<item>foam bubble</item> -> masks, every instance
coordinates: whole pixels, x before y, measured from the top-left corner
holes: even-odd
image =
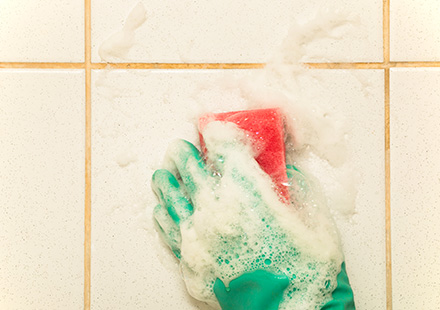
[[[209,150],[212,172],[210,181],[196,180],[201,187],[192,198],[195,211],[191,217],[181,224],[182,248],[181,270],[189,292],[195,298],[206,302],[216,308],[220,308],[212,291],[215,280],[219,278],[227,285],[230,281],[245,273],[257,270],[266,270],[276,274],[285,274],[290,279],[290,284],[285,293],[280,309],[319,309],[320,305],[328,300],[336,284],[336,277],[339,272],[343,257],[336,228],[326,208],[325,200],[316,186],[299,172],[290,179],[290,187],[295,198],[289,205],[281,202],[275,190],[270,177],[263,172],[253,157],[251,146],[247,144],[244,134],[232,123],[213,122],[208,124],[203,133],[206,145]]]

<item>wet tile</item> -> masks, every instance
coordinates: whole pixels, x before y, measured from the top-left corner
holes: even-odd
[[[82,309],[83,305],[84,173],[84,77],[83,71],[0,70],[0,162],[2,166],[0,188],[0,203],[2,207],[0,213],[1,266],[0,271],[0,308],[13,310],[30,309]]]
[[[0,62],[84,62],[84,1],[74,1],[62,0],[55,3],[50,1],[38,0],[31,1],[19,0],[5,0],[0,2],[0,42],[2,42],[0,49]]]
[[[92,309],[125,308],[134,309],[208,309],[201,304],[194,302],[187,293],[174,258],[160,241],[154,228],[151,214],[156,202],[150,182],[153,171],[160,167],[169,142],[176,138],[184,138],[191,141],[197,141],[197,134],[193,124],[194,117],[201,109],[199,99],[205,100],[212,109],[236,109],[242,107],[239,91],[224,79],[225,72],[218,70],[182,70],[174,71],[160,70],[144,71],[133,70],[129,71],[93,71],[93,114],[92,217]],[[301,84],[311,101],[325,100],[325,104],[330,106],[334,115],[344,114],[350,130],[347,134],[355,160],[354,165],[359,175],[359,188],[356,213],[350,221],[340,215],[338,220],[345,250],[349,275],[355,292],[358,309],[385,309],[384,179],[383,71],[332,71],[315,71],[313,78]],[[227,92],[209,89],[210,83],[221,81],[231,86]],[[256,71],[243,70],[227,73],[236,76],[252,75]]]
[[[124,308],[135,309],[194,309],[181,280],[176,263],[157,237],[153,227],[151,213],[156,203],[150,184],[151,175],[160,165],[169,142],[178,137],[191,139],[197,137],[191,121],[186,121],[195,81],[204,79],[202,72],[190,74],[184,70],[172,73],[164,71],[93,71],[93,114],[92,215],[92,309]]]
[[[326,98],[324,106],[331,106],[336,116],[339,112],[344,117],[346,137],[353,160],[353,168],[347,176],[346,181],[355,183],[357,191],[355,214],[351,216],[336,215],[336,221],[341,234],[349,277],[355,296],[356,309],[369,309],[386,310],[385,242],[385,189],[384,142],[383,71],[377,70],[360,71],[356,70],[331,70],[331,73],[325,70],[316,72],[317,81],[307,87],[307,91],[314,94],[315,98]],[[337,204],[332,208],[337,208],[338,201],[330,201],[330,205]],[[315,174],[323,180],[323,175]],[[345,201],[340,200],[341,206]],[[350,179],[352,173],[355,177]]]
[[[92,41],[93,49],[92,58],[94,62],[191,62],[200,63],[211,62],[230,63],[267,62],[279,48],[290,28],[292,31],[288,45],[295,47],[295,52],[302,56],[300,60],[317,62],[340,61],[360,62],[365,61],[382,61],[382,0],[362,1],[335,0],[327,4],[317,0],[309,1],[305,0],[293,1],[284,0],[276,3],[260,0],[249,2],[245,0],[214,2],[184,0],[177,3],[173,1],[152,0],[139,2],[135,0],[121,2],[115,0],[105,1],[93,0],[92,5]]]
[[[440,113],[438,107],[440,100],[440,92],[438,88],[440,81],[440,69],[393,69],[391,73],[391,203],[393,295],[393,304],[396,309],[413,309],[417,308],[430,309],[436,308],[440,300],[439,287],[440,268],[436,263],[440,253],[440,232],[438,224],[440,220],[438,209],[440,198],[440,165],[438,161],[440,154],[440,142],[438,138]]]
[[[435,0],[420,1],[414,0],[401,0],[399,1],[390,1],[390,15],[391,21],[390,26],[391,38],[391,60],[396,61],[440,61],[440,18],[440,2]]]

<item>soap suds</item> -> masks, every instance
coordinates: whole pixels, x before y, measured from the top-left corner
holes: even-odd
[[[268,68],[275,66],[276,70],[273,73],[280,76],[288,75],[289,79],[286,81],[285,85],[291,80],[296,71],[303,71],[302,63],[308,60],[309,50],[310,46],[318,43],[323,40],[336,39],[341,39],[349,33],[355,32],[354,26],[360,27],[360,21],[359,17],[351,13],[340,10],[332,10],[328,9],[322,9],[316,12],[310,17],[303,21],[293,21],[289,31],[280,48],[276,50],[269,64]],[[318,58],[313,61],[325,62],[330,61],[323,56]]]
[[[138,158],[137,159],[137,155],[130,151],[125,151],[127,150],[120,152],[116,157],[116,161],[118,165],[122,168],[126,167],[131,164],[136,162]]]
[[[330,299],[343,258],[339,237],[331,215],[341,216],[350,220],[355,212],[358,180],[353,170],[351,149],[348,140],[350,129],[343,114],[329,105],[327,99],[306,91],[311,89],[310,85],[321,89],[323,83],[318,76],[301,63],[307,54],[307,46],[317,41],[343,36],[358,21],[344,13],[326,14],[320,12],[314,20],[293,27],[279,51],[275,53],[273,59],[264,69],[255,71],[243,78],[236,79],[229,73],[212,83],[200,84],[193,96],[199,106],[193,107],[194,122],[201,114],[251,109],[280,107],[286,116],[286,161],[299,169],[301,173],[295,172],[290,184],[292,201],[289,207],[280,202],[272,186],[270,178],[262,172],[238,130],[233,125],[216,122],[210,123],[203,134],[210,155],[223,160],[219,162],[209,162],[213,177],[210,181],[200,180],[201,188],[191,199],[196,211],[187,221],[181,223],[181,271],[189,293],[194,297],[218,309],[218,304],[213,292],[214,281],[219,278],[227,285],[233,279],[244,273],[260,269],[287,275],[290,283],[279,309],[318,309]],[[368,97],[368,81],[358,80],[364,87],[364,94]],[[174,172],[172,161],[168,159],[163,166]],[[207,100],[214,93],[218,93],[218,100]]]
[[[245,136],[233,123],[211,122],[206,127],[203,134],[209,156],[211,177],[206,178],[204,174],[192,174],[198,190],[190,196],[195,210],[193,215],[180,224],[181,240],[181,270],[189,292],[195,298],[206,302],[215,308],[219,309],[213,290],[213,283],[219,277],[227,286],[230,281],[244,273],[264,269],[277,274],[284,274],[289,277],[290,285],[286,291],[280,309],[319,309],[322,304],[329,300],[336,283],[336,276],[339,272],[343,257],[336,228],[328,212],[325,200],[310,178],[305,185],[303,175],[296,175],[291,180],[291,187],[295,198],[289,206],[280,201],[269,176],[264,173],[253,158],[254,154]],[[172,167],[179,155],[176,147],[170,147],[166,166],[172,171],[176,171]],[[186,168],[191,170],[195,166],[188,165]]]
[[[212,204],[213,213],[221,220],[216,223],[205,210],[197,214],[192,223],[181,228],[185,240],[182,249],[186,256],[181,266],[185,280],[192,295],[217,307],[216,301],[212,299],[212,293],[198,277],[213,277],[208,265],[213,264],[223,276],[225,283],[248,267],[253,268],[271,267],[284,260],[285,265],[278,270],[293,279],[293,270],[287,270],[286,264],[299,264],[298,282],[306,279],[307,274],[316,275],[317,282],[324,283],[318,277],[332,278],[342,259],[339,242],[332,222],[325,211],[327,204],[331,212],[350,217],[354,212],[354,201],[356,197],[356,182],[350,162],[350,152],[345,134],[350,131],[341,112],[329,108],[324,98],[319,104],[312,93],[305,93],[305,83],[320,86],[320,79],[300,63],[306,59],[310,46],[321,40],[342,37],[358,21],[345,13],[320,12],[312,21],[297,21],[282,46],[265,69],[252,71],[246,78],[239,79],[233,78],[227,73],[214,83],[201,84],[192,97],[200,106],[189,105],[188,110],[194,109],[190,117],[195,122],[200,114],[207,112],[219,112],[255,108],[281,107],[287,115],[292,139],[288,143],[288,163],[297,165],[311,181],[306,188],[314,188],[308,192],[302,187],[292,186],[293,196],[306,205],[293,216],[288,214],[284,205],[280,205],[271,192],[262,190],[270,187],[270,182],[254,165],[249,172],[263,194],[264,205],[270,205],[272,209],[264,208],[253,213],[245,212],[243,216],[250,218],[249,222],[236,221],[234,203],[224,204],[224,200]],[[97,126],[98,133],[109,138],[118,137],[130,131],[134,125],[128,126],[123,124],[132,122],[131,113],[119,106],[121,97],[135,97],[142,93],[142,89],[135,89],[130,85],[120,85],[114,82],[110,69],[99,73],[96,80],[97,93],[108,101],[108,110]],[[146,10],[140,2],[133,8],[121,30],[109,37],[99,48],[99,54],[102,60],[108,62],[125,60],[135,42],[135,32],[146,20]],[[140,229],[149,236],[151,244],[158,244],[150,212],[156,203],[151,195],[145,194],[149,181],[135,179],[124,182],[138,187],[143,184],[138,193],[131,193],[131,198],[125,197],[114,206],[124,205],[123,210],[116,207],[113,212],[130,212],[133,227]],[[213,236],[211,229],[229,236],[238,235],[243,228],[259,232],[246,238],[252,241],[247,246],[235,249],[243,261],[251,262],[246,267],[220,247],[213,249],[218,239],[203,236]],[[119,171],[131,171],[137,169],[146,169],[151,174],[160,166],[158,162],[148,167],[139,167],[138,156],[127,155],[120,146],[116,154],[111,156],[112,165],[119,164]],[[284,247],[276,242],[281,236],[274,231],[280,231],[299,244],[283,248],[284,254],[270,257],[271,250],[265,246],[272,243]],[[328,275],[324,272],[317,274],[309,271],[308,267],[288,255],[293,248],[300,250],[307,254],[306,262],[311,262],[323,270],[331,270]],[[303,299],[314,295],[311,288],[304,298],[290,288],[286,293],[286,300],[297,297],[296,309],[309,309],[310,300]],[[175,257],[159,248],[157,252],[166,267],[177,272]],[[240,201],[242,194],[238,188],[236,193],[228,198],[230,202],[242,201],[243,205],[249,204],[253,199]],[[113,123],[113,113],[122,113],[125,117],[120,124]],[[217,93],[218,100],[208,102],[203,93]],[[217,188],[219,195],[223,191],[228,191],[230,179]],[[181,59],[190,59],[192,45],[188,45],[186,50],[182,48],[187,55]],[[365,95],[368,95],[368,82],[360,78],[359,82],[364,85]],[[137,197],[134,204],[125,207],[124,200],[133,200],[133,195]],[[197,197],[201,201],[210,201],[213,197]],[[195,269],[206,270],[199,275],[192,273]],[[217,256],[214,262],[211,257],[214,252]],[[316,222],[325,223],[321,228]],[[263,217],[268,224],[262,225]],[[320,207],[314,210],[311,205]],[[325,263],[330,257],[331,263]],[[202,254],[197,247],[202,247]],[[200,242],[207,243],[203,247]],[[266,264],[268,258],[271,262]]]
[[[329,200],[329,206],[332,211],[349,216],[355,214],[355,200],[357,193],[356,187],[357,181],[354,176],[350,145],[348,144],[347,135],[351,130],[341,112],[330,107],[327,103],[325,98],[314,98],[312,94],[305,93],[302,89],[311,89],[304,84],[319,86],[319,80],[305,68],[296,70],[297,78],[288,80],[292,83],[298,83],[298,91],[294,92],[283,88],[276,81],[272,80],[273,75],[267,71],[277,70],[272,67],[265,70],[261,70],[248,77],[236,79],[231,76],[217,81],[211,88],[204,86],[208,90],[200,90],[198,98],[199,105],[196,116],[207,112],[220,112],[261,108],[269,108],[280,107],[284,112],[287,119],[286,125],[291,137],[286,146],[288,150],[286,162],[297,166],[302,170],[316,177],[323,185],[323,190]],[[212,92],[216,89],[226,104],[220,105],[210,102],[206,103],[205,93]],[[231,96],[230,101],[226,96]]]
[[[355,213],[355,203],[358,181],[353,167],[350,146],[347,138],[351,130],[342,111],[332,108],[327,99],[309,91],[312,86],[322,90],[323,84],[320,77],[302,63],[307,53],[307,46],[323,39],[338,38],[353,30],[353,26],[359,26],[359,18],[343,11],[331,11],[327,9],[317,12],[315,16],[304,21],[294,23],[280,48],[275,52],[271,61],[261,70],[256,70],[244,78],[235,78],[232,73],[226,73],[216,81],[199,85],[193,96],[199,105],[193,108],[194,120],[199,115],[209,112],[221,112],[250,109],[279,107],[285,112],[292,139],[287,146],[291,151],[287,154],[287,163],[298,165],[301,169],[314,176],[321,182],[332,212],[348,217]],[[365,96],[369,95],[369,81],[354,73],[361,85]],[[205,93],[218,92],[221,101],[207,101]],[[320,170],[317,167],[326,169]]]
[[[135,43],[135,32],[138,28],[142,26],[147,19],[147,15],[146,10],[142,2],[139,2],[131,11],[125,21],[124,25],[121,30],[115,33],[105,40],[101,45],[98,52],[100,57],[102,61],[108,62],[124,60]]]

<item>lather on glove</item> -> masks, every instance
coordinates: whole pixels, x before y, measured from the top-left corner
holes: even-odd
[[[350,310],[355,309],[352,290],[349,284],[337,233],[333,223],[323,207],[319,196],[305,176],[293,166],[287,165],[287,174],[290,191],[290,205],[283,202],[273,185],[271,178],[265,173],[254,159],[255,154],[246,137],[233,123],[214,122],[207,125],[203,135],[208,155],[205,162],[197,148],[190,143],[182,140],[175,141],[168,150],[168,170],[162,169],[153,174],[153,187],[160,202],[153,213],[163,238],[180,261],[182,273],[189,292],[192,296],[213,306],[225,310],[261,310],[294,309]]]

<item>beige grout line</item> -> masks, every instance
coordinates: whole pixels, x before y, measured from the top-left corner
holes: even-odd
[[[434,68],[436,67],[440,67],[440,62],[434,62],[423,61],[419,62],[387,62],[379,63],[375,62],[369,63],[309,63],[305,64],[310,68],[317,69],[379,69],[402,68],[419,68],[421,67],[426,68],[430,67]]]
[[[383,0],[383,57],[385,69],[384,72],[384,90],[385,92],[384,97],[385,131],[385,201],[385,230],[386,252],[386,304],[387,310],[392,310],[392,272],[391,239],[391,213],[390,190],[390,110],[390,67],[410,67],[410,64],[428,64],[421,62],[410,63],[408,62],[390,62],[390,0]]]
[[[256,69],[265,67],[265,63],[92,63],[92,69]]]
[[[440,67],[440,62],[432,62],[426,61],[423,61],[419,62],[389,62],[388,67],[389,68],[414,68],[425,67],[423,68],[432,67]]]
[[[384,64],[389,64],[390,62],[390,0],[383,0],[383,56]]]
[[[89,62],[91,69],[257,69],[264,68],[266,64],[262,63],[93,63]],[[305,65],[312,69],[377,69],[400,68],[417,68],[421,67],[426,68],[431,67],[435,68],[440,66],[440,61],[415,61],[413,62],[383,62],[385,63],[373,62],[345,63],[306,63]],[[49,63],[41,62],[37,63],[33,62],[0,62],[0,68],[7,69],[86,69],[86,63]]]
[[[370,63],[367,62],[363,63],[306,63],[305,65],[310,68],[315,69],[384,69],[384,64],[382,63],[372,62]]]
[[[84,67],[84,63],[59,63],[37,62],[0,62],[0,68],[13,69],[83,69]]]
[[[390,118],[390,69],[385,69],[385,102],[384,106],[385,110],[385,214],[386,236],[386,270],[387,310],[392,310],[392,267],[391,244],[391,205],[390,196],[391,198],[390,189]]]
[[[91,296],[91,0],[85,0],[85,61],[84,65],[85,69],[85,96],[86,100],[85,105],[85,126],[85,148],[86,149],[85,156],[85,203],[84,226],[85,231],[84,242],[84,310],[90,310]]]

